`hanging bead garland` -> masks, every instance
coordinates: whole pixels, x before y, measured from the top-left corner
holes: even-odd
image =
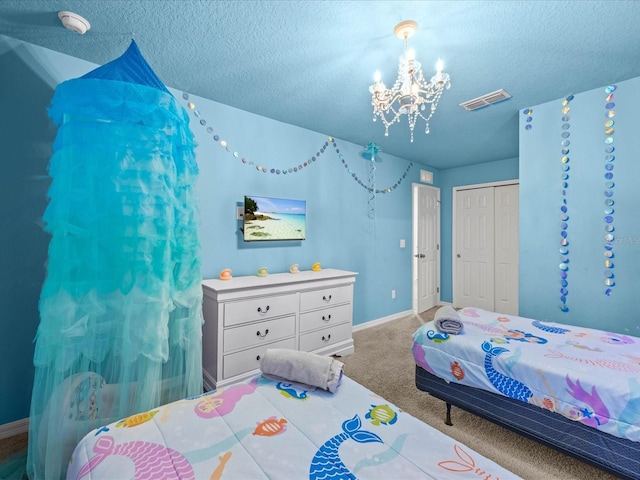
[[[403,174],[393,185],[383,189],[375,189],[375,186],[366,185],[349,167],[338,147],[333,137],[328,137],[320,149],[306,161],[297,165],[286,168],[268,168],[267,166],[256,164],[245,157],[241,158],[242,163],[255,167],[256,171],[280,175],[296,173],[309,166],[317,160],[332,146],[347,171],[355,181],[370,193],[389,193],[397,188],[406,177],[413,164],[411,162]],[[182,96],[183,100],[187,101],[186,105],[192,112],[195,117],[199,119],[199,124],[204,127],[211,138],[235,158],[240,158],[240,154],[231,147],[226,141],[221,139],[219,135],[215,133],[212,126],[207,126],[207,120],[202,118],[194,103],[189,101],[189,94],[184,92]]]
[[[614,258],[613,243],[615,239],[614,233],[614,201],[613,197],[614,193],[613,170],[615,157],[614,154],[614,121],[615,111],[613,110],[615,106],[613,92],[618,88],[614,85],[610,85],[605,88],[605,101],[606,119],[604,123],[605,163],[605,172],[604,176],[605,180],[604,202],[605,206],[604,213],[604,225],[605,229],[604,240],[604,255],[605,259],[604,263],[605,269],[604,275],[605,295],[610,296],[613,292],[613,288],[615,285],[613,269],[614,265],[612,259]]]
[[[560,209],[560,262],[559,266],[560,272],[560,310],[563,312],[568,312],[567,298],[568,294],[569,246],[568,230],[569,222],[569,213],[567,201],[567,192],[569,188],[569,173],[570,168],[569,164],[570,126],[570,109],[569,104],[575,96],[571,95],[562,100],[561,118],[562,122],[561,127],[561,155],[562,203]]]
[[[410,163],[401,177],[397,180],[395,184],[391,186],[384,189],[376,189],[363,183],[352,170],[342,154],[336,149],[339,157],[348,173],[351,174],[352,178],[360,185],[366,190],[371,193],[373,192],[378,193],[388,193],[392,191],[398,187],[406,177],[409,171],[412,167],[414,163]]]
[[[361,156],[369,161],[368,170],[368,186],[373,190],[369,192],[368,205],[368,218],[371,220],[368,225],[368,232],[370,236],[375,236],[375,210],[376,194],[375,190],[376,182],[376,157],[380,150],[379,146],[372,142],[365,146],[365,148],[361,155]]]

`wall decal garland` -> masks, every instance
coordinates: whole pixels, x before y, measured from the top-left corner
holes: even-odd
[[[525,108],[522,113],[526,116],[525,122],[526,121],[525,129],[527,130],[531,130],[532,128],[532,120],[533,122],[532,112],[533,112],[531,108]]]
[[[561,148],[561,160],[562,198],[560,210],[560,265],[559,263],[561,285],[560,292],[560,310],[567,313],[569,309],[567,302],[567,297],[569,293],[568,287],[569,253],[569,238],[568,234],[569,220],[569,210],[567,200],[567,192],[569,188],[569,173],[570,167],[569,162],[570,130],[570,102],[574,99],[574,95],[570,95],[562,101]]]
[[[282,174],[285,175],[299,172],[304,168],[310,167],[314,163],[332,146],[338,157],[347,171],[356,183],[372,194],[383,193],[381,194],[389,193],[396,189],[406,177],[413,164],[411,161],[407,168],[397,181],[391,186],[381,189],[375,188],[375,182],[366,184],[362,181],[350,167],[337,145],[333,137],[329,137],[317,152],[304,162],[294,166],[280,169],[272,168],[263,165],[257,164],[245,157],[241,158],[242,163],[251,166],[255,166],[256,171],[264,173],[269,173],[278,175]],[[193,102],[189,101],[189,94],[185,92],[181,96],[186,102],[187,108],[192,111],[193,115],[197,118],[200,125],[206,128],[207,133],[211,135],[211,138],[235,158],[240,158],[240,154],[236,151],[224,140],[216,133],[211,125],[207,126],[207,120],[203,118]]]
[[[614,266],[612,259],[614,258],[613,243],[615,239],[614,233],[614,201],[613,197],[615,184],[613,180],[614,175],[613,172],[615,156],[614,138],[614,127],[615,105],[613,92],[618,88],[614,85],[610,85],[605,88],[605,107],[606,111],[605,115],[606,119],[604,123],[605,163],[605,189],[604,194],[605,198],[604,221],[605,230],[604,239],[604,260],[605,271],[604,275],[605,293],[606,296],[611,296],[613,292],[613,287],[615,283],[613,270]]]

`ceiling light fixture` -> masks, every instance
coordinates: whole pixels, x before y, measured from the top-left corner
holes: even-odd
[[[404,52],[399,61],[398,76],[392,88],[388,90],[381,80],[380,72],[376,71],[374,84],[368,88],[372,95],[373,115],[373,122],[379,117],[385,127],[385,136],[388,136],[389,127],[400,120],[403,114],[407,116],[412,143],[415,125],[418,118],[422,118],[426,122],[425,133],[429,134],[429,121],[436,110],[439,101],[444,89],[450,89],[450,76],[444,72],[442,60],[438,60],[435,73],[428,83],[424,78],[420,62],[416,61],[414,51],[408,48],[408,40],[415,32],[418,26],[415,21],[408,20],[400,23],[394,28],[394,32],[397,37],[404,40]]]

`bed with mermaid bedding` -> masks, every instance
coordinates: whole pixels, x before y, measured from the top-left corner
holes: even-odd
[[[446,423],[451,424],[450,410],[453,405],[473,413],[625,479],[640,479],[640,338],[599,330],[547,322],[468,307],[447,315],[454,326],[446,332],[437,313],[433,321],[424,324],[414,333],[412,347],[416,368],[416,385],[419,389],[445,401],[447,406]]]
[[[478,479],[511,479],[518,477],[486,458],[406,413],[344,375],[335,393],[303,384],[287,382],[258,374],[248,380],[191,398],[180,400],[99,428],[89,433],[75,448],[67,472],[68,480],[129,478],[176,479],[314,479],[327,478]]]

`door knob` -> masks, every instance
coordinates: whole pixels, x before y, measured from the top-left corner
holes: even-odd
[[[459,254],[457,254],[457,258],[461,258],[461,255]]]

